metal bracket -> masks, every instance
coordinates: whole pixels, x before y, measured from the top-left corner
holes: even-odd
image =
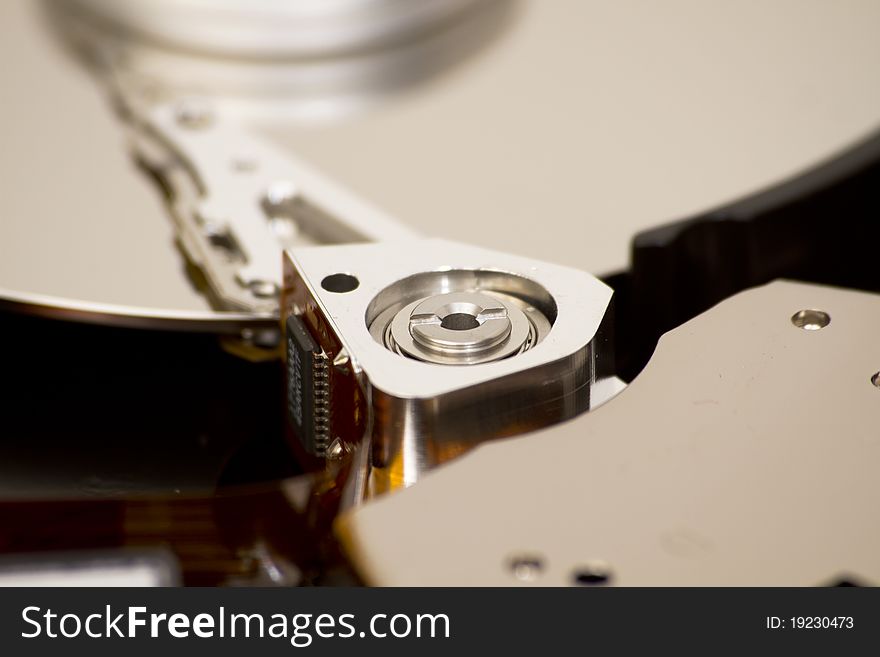
[[[414,233],[310,167],[243,130],[221,122],[208,107],[192,99],[175,105],[167,104],[149,110],[143,117],[134,117],[134,143],[139,159],[159,180],[168,193],[180,243],[189,259],[202,271],[215,301],[222,309],[275,312],[281,280],[281,254],[284,248],[303,245],[352,243],[411,237]]]
[[[786,282],[778,282],[736,295],[663,337],[647,369],[603,409],[535,434],[483,445],[407,490],[371,501],[342,515],[337,527],[359,572],[369,583],[388,586],[511,585],[823,585],[840,579],[880,583],[880,535],[873,520],[880,491],[875,465],[880,459],[880,347],[875,330],[880,323],[880,299],[875,295]]]
[[[590,407],[590,391],[595,380],[594,341],[613,292],[595,277],[578,270],[441,240],[410,240],[363,245],[295,249],[287,253],[283,305],[284,316],[296,316],[307,328],[330,362],[330,439],[358,441],[367,429],[372,445],[373,493],[416,483],[424,471],[465,451],[478,442],[531,430],[570,418]],[[433,339],[454,344],[438,357],[411,355],[388,341],[389,327],[412,309],[417,314],[426,298],[432,307],[449,307],[471,321],[435,334]],[[508,331],[492,329],[484,349],[475,359],[476,347],[488,338],[482,328],[491,319],[502,324],[499,313],[484,315],[476,301],[508,310],[520,323]],[[472,338],[474,349],[465,348]]]

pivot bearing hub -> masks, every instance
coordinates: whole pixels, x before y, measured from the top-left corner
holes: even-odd
[[[481,292],[439,294],[410,303],[396,313],[386,332],[387,343],[397,352],[416,359],[439,364],[474,364],[501,359],[523,351],[534,341],[536,330],[520,308],[495,296]]]
[[[290,337],[287,364],[293,429],[303,445],[344,443],[357,452],[358,484],[352,484],[351,495],[358,499],[413,484],[429,469],[456,457],[478,443],[539,428],[568,419],[589,408],[596,375],[596,347],[608,343],[596,339],[612,293],[608,287],[587,273],[534,260],[438,240],[411,241],[300,248],[286,252],[283,307]],[[313,397],[313,431],[298,420]]]

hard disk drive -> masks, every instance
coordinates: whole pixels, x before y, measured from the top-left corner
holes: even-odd
[[[880,490],[873,466],[880,456],[880,272],[880,160],[878,3],[775,0],[769,3],[491,0],[42,0],[11,0],[2,4],[0,263],[4,385],[0,475],[0,584],[537,586],[870,585],[880,581],[880,530],[871,521]]]

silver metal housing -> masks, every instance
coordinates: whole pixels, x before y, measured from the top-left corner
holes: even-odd
[[[590,388],[595,379],[593,342],[613,293],[607,286],[586,272],[441,240],[414,240],[397,242],[294,249],[286,253],[284,312],[300,315],[326,350],[338,341],[338,351],[327,356],[357,376],[367,399],[374,493],[415,483],[424,471],[487,439],[515,434],[568,419],[590,407]],[[552,326],[535,346],[497,360],[460,365],[425,362],[393,352],[371,328],[377,317],[436,294],[440,290],[486,294],[503,294],[540,310]],[[341,273],[356,279],[357,288],[336,293],[322,287],[322,281]]]
[[[880,583],[880,530],[874,518],[880,486],[875,466],[880,458],[880,340],[880,296],[792,282],[777,282],[739,294],[662,337],[651,362],[626,390],[597,411],[537,433],[484,445],[442,468],[413,488],[363,504],[342,517],[338,529],[358,570],[368,583],[385,586],[559,586],[563,585],[684,586],[814,586],[846,581]],[[804,324],[802,316],[821,320]]]
[[[66,0],[75,6],[93,13],[96,18],[110,22],[122,30],[183,49],[236,57],[326,57],[379,47],[417,36],[453,18],[479,0],[299,0],[182,0]]]
[[[170,192],[169,201],[180,244],[190,261],[201,269],[217,307],[227,310],[276,313],[281,279],[281,250],[292,245],[362,242],[412,236],[409,229],[301,161],[215,115],[211,105],[192,99],[175,104],[160,105],[134,120],[137,128],[133,133],[137,155]]]

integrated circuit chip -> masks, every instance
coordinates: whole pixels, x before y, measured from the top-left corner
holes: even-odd
[[[329,443],[330,399],[329,372],[329,360],[299,317],[292,315],[286,321],[287,359],[287,402],[289,419],[303,447],[308,453],[318,456],[324,456]]]

